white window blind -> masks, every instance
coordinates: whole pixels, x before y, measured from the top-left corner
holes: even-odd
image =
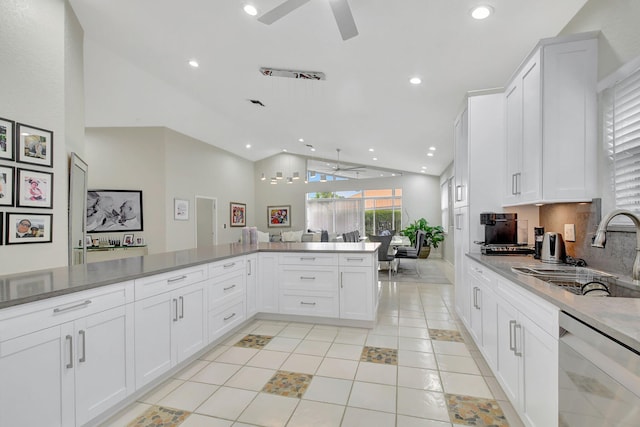
[[[605,140],[612,167],[611,181],[615,196],[616,208],[627,209],[640,214],[640,68],[627,77],[618,82],[605,93],[604,124]]]

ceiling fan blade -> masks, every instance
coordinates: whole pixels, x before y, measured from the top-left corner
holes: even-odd
[[[288,14],[296,9],[309,2],[311,0],[287,0],[281,4],[273,9],[260,16],[257,20],[265,24],[269,25]]]
[[[347,40],[358,35],[359,34],[347,0],[329,0],[334,16],[343,40]]]

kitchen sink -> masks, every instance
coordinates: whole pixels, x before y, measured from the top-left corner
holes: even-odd
[[[515,272],[524,275],[534,277],[548,283],[562,288],[567,291],[577,295],[624,297],[629,297],[640,298],[640,287],[636,285],[623,283],[617,280],[617,277],[608,273],[584,267],[577,267],[565,265],[549,266],[515,266],[510,269]],[[583,286],[594,281],[596,285],[600,283],[607,287],[608,292],[593,292],[583,293]]]

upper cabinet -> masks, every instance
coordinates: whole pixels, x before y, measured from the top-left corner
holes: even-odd
[[[469,205],[468,204],[469,166],[468,161],[469,156],[468,151],[468,108],[464,108],[464,110],[459,114],[454,123],[454,154],[455,158],[454,167],[454,180],[455,184],[454,193],[454,207],[457,208]]]
[[[596,196],[597,108],[596,88],[597,78],[597,33],[586,33],[542,40],[517,71],[506,87],[505,98],[506,124],[505,128],[506,156],[504,206],[538,203],[587,201]]]

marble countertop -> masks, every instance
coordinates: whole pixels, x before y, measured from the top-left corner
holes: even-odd
[[[519,266],[542,264],[530,256],[489,256],[471,253],[466,255],[516,284],[523,287],[561,309],[613,338],[640,352],[640,298],[600,297],[591,297],[574,294],[530,276],[519,274],[512,271],[510,267]]]
[[[245,245],[238,243],[217,245],[209,248],[193,249],[106,261],[51,269],[47,269],[11,275],[0,276],[0,309],[107,285],[221,260],[234,257],[259,252],[373,253],[377,250],[379,243],[335,243],[331,242],[285,243],[262,243],[251,245]]]

